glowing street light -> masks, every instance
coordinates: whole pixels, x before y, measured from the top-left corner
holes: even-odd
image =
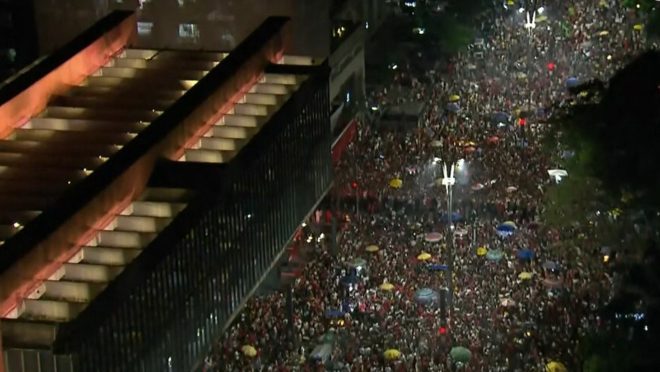
[[[443,177],[440,184],[444,185],[447,193],[447,206],[448,204],[447,212],[448,226],[447,230],[448,238],[448,255],[449,259],[447,272],[449,277],[448,284],[450,303],[453,303],[454,286],[453,285],[453,263],[454,259],[453,254],[453,242],[452,238],[453,234],[452,207],[453,198],[452,191],[457,179],[454,176],[454,170],[459,167],[455,162],[450,165],[449,171],[446,163],[443,163]]]

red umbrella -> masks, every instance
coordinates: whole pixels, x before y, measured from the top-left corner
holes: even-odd
[[[499,141],[500,140],[498,136],[492,136],[488,138],[487,141],[490,144],[497,144]]]

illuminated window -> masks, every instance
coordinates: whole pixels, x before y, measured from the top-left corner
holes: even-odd
[[[151,34],[153,26],[153,22],[137,22],[137,31],[139,35],[143,36],[147,36]]]
[[[194,39],[195,39],[199,37],[199,29],[197,25],[198,24],[190,23],[179,24],[179,35],[181,38]]]

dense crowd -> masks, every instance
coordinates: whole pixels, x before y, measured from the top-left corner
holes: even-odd
[[[526,13],[499,7],[482,27],[483,37],[468,51],[422,75],[414,76],[402,65],[391,87],[370,93],[371,105],[381,110],[411,100],[424,100],[428,108],[418,127],[398,132],[379,131],[371,124],[361,123],[358,136],[336,171],[337,196],[345,193],[350,201],[358,200],[359,207],[341,213],[344,227],[336,254],[327,249],[316,250],[293,288],[295,338],[288,338],[285,294],[279,293],[251,299],[225,337],[217,342],[206,361],[207,371],[280,371],[329,369],[352,371],[543,371],[553,360],[575,370],[581,363],[576,349],[579,336],[600,323],[594,310],[609,298],[614,283],[592,230],[579,225],[558,232],[541,221],[544,192],[558,180],[548,175],[549,169],[558,167],[541,148],[545,122],[557,104],[569,99],[568,86],[595,78],[607,79],[646,44],[636,14],[620,7],[617,1],[547,1],[532,30],[524,27]],[[426,287],[438,292],[450,281],[446,266],[452,251],[454,288],[446,332],[438,303],[419,300],[417,291]],[[458,163],[453,194],[453,226],[448,226],[446,189],[436,181],[442,176],[442,164]],[[469,350],[469,358],[451,357],[457,345]],[[325,343],[330,345],[330,355],[322,357],[312,352]],[[451,241],[434,237],[430,232],[452,235]],[[412,93],[391,98],[403,86]]]

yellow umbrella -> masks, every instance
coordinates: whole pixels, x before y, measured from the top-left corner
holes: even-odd
[[[402,180],[398,178],[395,178],[391,180],[390,179],[389,186],[392,188],[398,189],[402,187],[403,183],[403,181]]]
[[[515,1],[513,0],[507,0],[507,5],[511,6],[514,5],[515,5]]]
[[[401,355],[401,353],[399,350],[395,349],[389,349],[385,351],[383,355],[384,355],[385,359],[390,360],[394,360],[398,359]]]
[[[455,94],[449,97],[449,101],[451,102],[455,102],[459,100],[460,100],[460,96]]]
[[[549,372],[567,372],[567,369],[562,363],[554,361],[552,361],[546,365],[546,371]]]
[[[528,272],[521,272],[518,276],[519,279],[522,280],[528,280],[532,278],[533,274],[534,273]]]
[[[467,142],[463,145],[466,146],[476,146],[477,144],[475,142],[471,141]]]
[[[578,97],[583,98],[587,96],[588,96],[588,92],[586,91],[582,91],[578,93]]]
[[[601,36],[605,36],[609,35],[609,31],[605,30],[601,31],[596,35]]]
[[[480,247],[478,247],[476,252],[477,256],[485,256],[487,254],[488,250],[486,247],[482,246]]]
[[[512,228],[517,229],[517,225],[512,221],[508,220],[510,221],[505,221],[502,225],[511,227]]]
[[[249,345],[245,345],[241,347],[241,349],[242,353],[246,356],[252,358],[252,357],[256,357],[257,353],[257,351],[253,346]]]
[[[392,291],[394,289],[394,285],[388,282],[380,285],[379,288],[384,291]]]
[[[639,31],[643,30],[643,25],[641,24],[635,24],[633,27],[634,30]]]
[[[535,21],[538,23],[546,21],[548,18],[548,17],[544,15],[541,15],[537,17],[536,16]]]
[[[365,249],[367,252],[374,253],[379,251],[379,247],[376,245],[370,245],[365,248]]]
[[[425,261],[430,259],[431,258],[432,258],[431,254],[430,254],[426,252],[423,252],[417,256],[417,259],[421,261]]]

